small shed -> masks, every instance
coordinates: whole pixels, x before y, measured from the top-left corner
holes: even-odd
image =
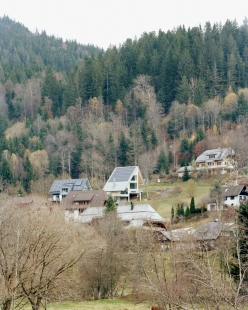
[[[195,168],[192,166],[186,166],[182,167],[175,172],[177,173],[179,178],[182,178],[185,170],[186,167],[189,173],[190,176],[194,171],[195,173]]]

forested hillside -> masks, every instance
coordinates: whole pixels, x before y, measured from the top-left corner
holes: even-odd
[[[1,164],[0,169],[2,189],[12,184],[14,190],[46,192],[46,186],[55,177],[71,177],[88,176],[96,189],[101,186],[116,165],[140,165],[143,172],[147,177],[155,172],[169,175],[177,166],[193,163],[195,158],[207,148],[222,146],[234,147],[239,153],[240,168],[247,165],[247,148],[248,76],[248,19],[240,27],[236,22],[228,21],[223,25],[207,23],[203,26],[186,29],[182,26],[172,31],[155,33],[145,33],[137,40],[128,39],[118,48],[114,46],[105,51],[93,46],[83,46],[74,42],[65,42],[61,39],[48,36],[44,33],[32,33],[22,25],[4,16],[0,21],[0,144]]]

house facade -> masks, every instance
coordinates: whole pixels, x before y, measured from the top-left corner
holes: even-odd
[[[224,200],[223,205],[228,207],[229,206],[234,206],[239,207],[241,203],[242,203],[248,199],[248,192],[246,186],[242,185],[238,185],[240,186],[234,186],[223,188],[223,194]]]
[[[71,191],[75,191],[92,190],[92,188],[88,178],[82,178],[80,179],[75,179],[59,180],[55,180],[52,185],[50,189],[48,194],[53,196],[52,197],[51,201],[56,202],[61,202],[63,198],[65,198]]]
[[[107,193],[103,190],[86,190],[82,191],[72,191],[63,199],[62,204],[65,210],[65,217],[66,221],[68,221],[72,220],[77,221],[85,210],[88,208],[95,208],[104,207],[108,198],[108,197]]]
[[[209,150],[207,150],[197,157],[196,162],[196,170],[206,170],[211,173],[216,173],[217,171],[221,173],[222,174],[224,174],[233,170],[236,164],[234,158],[235,158],[235,154],[233,150],[229,148],[222,148],[218,147],[220,148]]]
[[[130,166],[126,167],[119,167],[115,168],[110,177],[102,189],[108,193],[106,194],[111,195],[116,199],[116,203],[119,204],[122,202],[129,201],[134,198],[141,200],[141,191],[139,188],[139,184],[144,184],[142,176],[140,170],[138,166]]]
[[[238,186],[223,187],[222,190],[222,202],[220,206],[220,210],[224,210],[231,206],[235,207],[239,207],[241,203],[242,203],[247,200],[248,200],[248,191],[246,186],[242,185],[236,185]],[[213,201],[207,204],[207,210],[210,211],[217,211],[217,207],[216,203]]]

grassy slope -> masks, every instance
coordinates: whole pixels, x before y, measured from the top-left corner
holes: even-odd
[[[54,303],[50,305],[49,304],[47,310],[79,310],[83,309],[90,310],[110,310],[114,309],[123,310],[143,310],[148,309],[149,305],[148,303],[140,303],[136,304],[126,301],[119,299],[115,299],[111,300],[103,300],[87,302],[72,302]]]
[[[160,182],[162,183],[157,183],[153,181],[149,183],[149,198],[148,202],[167,222],[170,218],[172,205],[175,207],[179,201],[184,202],[189,205],[190,203],[190,198],[188,192],[188,186],[187,182],[183,182],[179,180],[172,184],[166,183]],[[209,195],[210,188],[212,187],[214,182],[214,178],[208,178],[210,179],[199,181],[197,183],[197,188],[195,198],[194,196],[196,205],[200,202],[200,200]],[[145,187],[141,188],[145,191]],[[140,202],[144,204],[144,201]]]

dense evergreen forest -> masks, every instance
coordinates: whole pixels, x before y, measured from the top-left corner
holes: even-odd
[[[0,119],[1,189],[9,188],[20,193],[34,191],[45,194],[53,178],[88,176],[95,188],[100,188],[116,165],[140,165],[146,178],[153,173],[169,175],[180,165],[193,164],[196,157],[207,148],[226,146],[237,149],[241,168],[246,165],[247,142],[248,82],[248,19],[240,26],[234,21],[227,21],[224,25],[207,23],[203,26],[186,29],[182,25],[172,31],[145,33],[137,40],[128,39],[118,48],[114,46],[105,51],[95,46],[83,46],[74,41],[65,41],[43,33],[32,33],[26,27],[4,16],[0,21]]]

